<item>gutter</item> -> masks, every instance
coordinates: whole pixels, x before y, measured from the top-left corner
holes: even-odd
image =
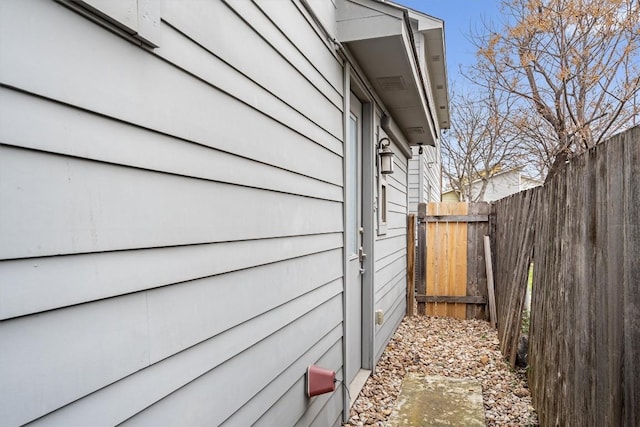
[[[408,11],[406,8],[402,10],[403,14],[403,18],[407,27],[408,31],[408,35],[411,43],[411,50],[416,66],[418,75],[420,79],[420,87],[427,107],[429,120],[433,130],[439,129],[439,125],[437,128],[434,122],[434,116],[429,100],[429,98],[424,85],[425,79],[422,73],[422,71],[419,65],[419,59],[417,53],[415,49],[415,41],[412,29]],[[434,131],[436,141],[440,140],[439,139],[439,135]]]

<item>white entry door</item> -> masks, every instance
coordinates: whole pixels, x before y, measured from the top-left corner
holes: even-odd
[[[351,103],[348,125],[345,152],[346,175],[345,180],[346,194],[345,207],[346,219],[345,230],[347,265],[347,274],[345,286],[346,300],[346,348],[347,352],[346,369],[347,384],[351,383],[362,366],[362,263],[363,259],[362,244],[363,231],[362,226],[362,105],[353,93],[350,93]]]

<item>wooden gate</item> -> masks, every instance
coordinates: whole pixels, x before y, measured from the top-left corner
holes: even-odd
[[[453,317],[463,319],[486,319],[488,297],[486,269],[484,251],[484,236],[489,234],[489,222],[490,204],[483,203],[438,203],[420,204],[418,214],[418,245],[416,257],[416,279],[418,314]]]

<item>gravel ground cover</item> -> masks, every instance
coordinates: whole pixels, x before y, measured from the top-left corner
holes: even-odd
[[[424,316],[405,317],[377,364],[375,374],[369,378],[352,408],[347,426],[384,426],[393,410],[402,385],[404,375],[408,372],[417,372],[426,374],[478,379],[481,383],[487,425],[537,425],[537,417],[532,405],[524,370],[512,370],[504,360],[499,349],[497,334],[486,321],[462,320]]]

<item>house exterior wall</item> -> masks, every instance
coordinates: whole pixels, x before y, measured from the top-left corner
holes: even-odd
[[[0,92],[0,198],[0,259],[0,343],[0,410],[5,425],[34,424],[78,425],[83,423],[153,425],[294,425],[338,425],[342,417],[342,391],[306,399],[304,372],[314,362],[342,374],[342,209],[343,67],[333,48],[318,35],[298,2],[198,2],[197,9],[180,2],[163,2],[159,47],[152,51],[144,50],[56,2],[24,0],[0,5]]]
[[[387,225],[385,234],[377,234],[374,245],[374,312],[381,309],[384,319],[384,323],[374,325],[374,361],[378,360],[406,312],[406,221],[408,210],[408,174],[409,160],[394,142],[391,146],[394,153],[394,173],[386,176],[388,197],[387,214]]]
[[[408,194],[409,212],[417,212],[417,205],[421,202],[421,198],[423,195],[423,189],[420,184],[423,182],[420,178],[421,170],[421,160],[418,153],[418,149],[416,147],[412,147],[412,158],[408,162]]]
[[[422,188],[425,195],[424,201],[428,202],[441,202],[441,159],[440,148],[439,145],[436,147],[424,147],[424,168],[423,172],[424,176],[424,181],[428,184]]]
[[[440,170],[441,162],[439,152],[439,147],[423,146],[423,155],[419,154],[419,147],[412,146],[412,157],[409,161],[408,177],[409,205],[409,212],[417,213],[417,209],[418,203],[441,202]]]
[[[520,171],[513,171],[502,174],[496,175],[489,179],[485,190],[484,201],[492,201],[500,199],[509,195],[520,191]],[[472,195],[474,198],[478,196],[481,190],[481,182],[472,184]]]
[[[58,1],[25,0],[0,3],[0,343],[0,410],[5,424],[81,425],[87,422],[110,425],[341,425],[347,395],[342,389],[310,399],[305,395],[305,370],[312,363],[335,371],[339,379],[344,378],[345,327],[344,180],[343,139],[350,67],[335,47],[335,0],[280,1],[136,2],[161,5],[153,30],[154,49],[143,48],[104,21],[102,26]],[[367,312],[384,311],[384,323],[374,326],[368,344],[375,365],[406,311],[406,217],[410,204],[410,166],[405,143],[393,142],[395,173],[386,177],[388,216],[385,231],[369,230],[372,307]],[[438,152],[427,147],[420,166],[424,182],[438,183],[438,190],[419,194],[439,198],[439,178],[426,166]],[[371,93],[373,129],[380,129],[384,108]],[[135,10],[119,8],[134,26]],[[98,7],[115,5],[102,0],[89,0]],[[378,200],[377,186],[371,181],[373,199]]]
[[[452,202],[457,203],[455,202],[460,202],[458,194],[454,191],[448,191],[442,194],[442,202]]]
[[[512,194],[542,185],[541,181],[524,176],[521,171],[516,169],[491,176],[488,181],[483,201],[491,202],[508,196]],[[443,194],[443,201],[460,202],[458,195],[455,191],[450,190]],[[479,194],[482,185],[481,181],[472,182],[472,197],[475,199]]]

